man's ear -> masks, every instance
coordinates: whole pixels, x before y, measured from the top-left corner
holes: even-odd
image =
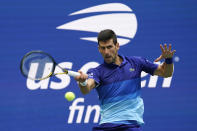
[[[98,44],[98,50],[100,53],[100,49]]]
[[[119,50],[120,46],[118,42],[117,41],[116,46],[117,50]]]

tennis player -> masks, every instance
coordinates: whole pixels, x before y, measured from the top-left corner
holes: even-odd
[[[103,63],[97,67],[91,69],[85,74],[80,71],[78,72],[82,75],[75,77],[75,80],[79,82],[79,86],[82,93],[85,94],[89,93],[91,90],[95,88],[99,96],[101,111],[100,110],[101,117],[100,122],[98,127],[94,127],[92,131],[142,131],[141,127],[144,123],[143,119],[144,107],[143,101],[141,97],[141,72],[143,71],[152,75],[157,75],[163,77],[168,77],[172,76],[173,70],[173,57],[175,50],[171,51],[171,44],[168,49],[166,43],[164,46],[160,45],[161,51],[161,56],[154,61],[159,61],[165,58],[165,62],[159,65],[152,63],[146,59],[141,57],[125,56],[118,54],[119,46],[116,35],[113,30],[107,29],[102,31],[98,35],[98,49],[104,59]]]

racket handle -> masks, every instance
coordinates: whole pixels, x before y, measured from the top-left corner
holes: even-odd
[[[81,74],[79,72],[69,71],[68,70],[68,75],[72,76],[73,77],[79,76]]]

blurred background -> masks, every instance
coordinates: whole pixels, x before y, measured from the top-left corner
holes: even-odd
[[[20,74],[20,62],[23,55],[32,50],[42,50],[52,55],[57,61],[65,67],[76,71],[80,69],[85,72],[90,68],[95,67],[103,62],[102,56],[98,53],[96,38],[99,31],[108,28],[112,29],[116,32],[119,42],[121,45],[119,53],[124,55],[133,56],[141,56],[153,61],[161,54],[160,44],[171,43],[176,52],[174,58],[174,75],[170,78],[161,78],[142,73],[142,95],[145,105],[144,122],[143,131],[174,131],[197,130],[197,76],[197,50],[197,30],[197,0],[191,0],[127,0],[60,0],[56,1],[52,0],[0,0],[0,100],[0,130],[3,131],[62,131],[76,131],[81,129],[85,131],[90,131],[92,127],[98,125],[99,119],[99,105],[97,93],[94,89],[90,94],[86,95],[81,94],[74,79],[68,76],[54,77],[42,82],[29,81]],[[64,94],[69,91],[75,92],[76,98],[74,101],[69,102],[64,98]]]

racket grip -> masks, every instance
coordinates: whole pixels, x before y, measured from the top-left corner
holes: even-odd
[[[72,76],[73,77],[79,76],[81,74],[79,72],[69,71],[68,70],[68,75]]]

